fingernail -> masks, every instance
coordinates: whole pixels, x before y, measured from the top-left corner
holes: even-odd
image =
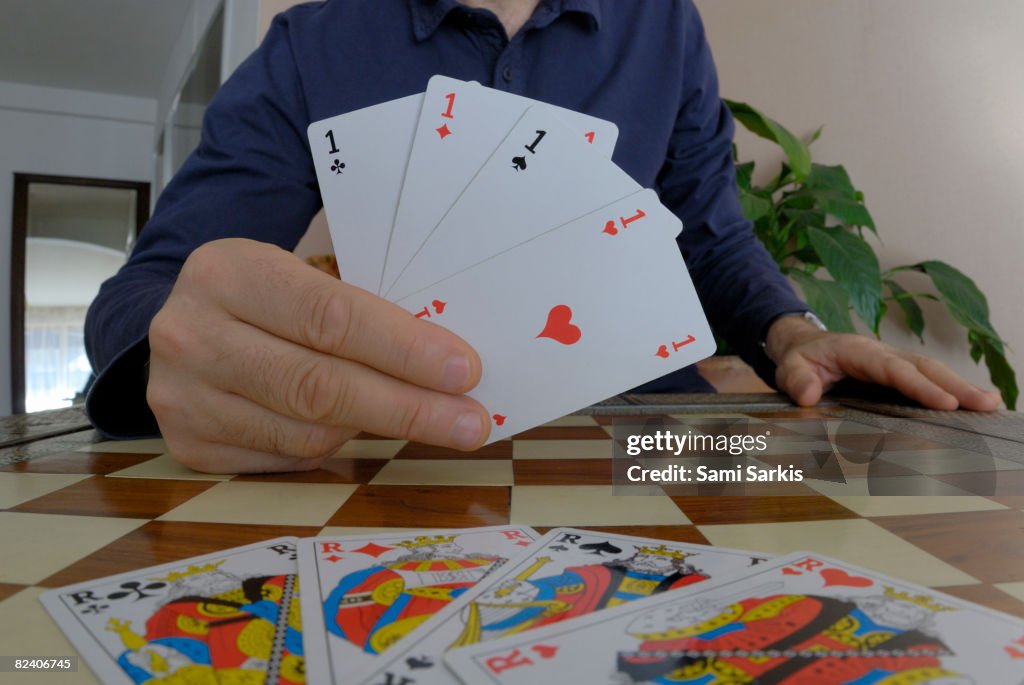
[[[483,427],[480,415],[474,412],[461,415],[454,424],[451,434],[451,438],[454,445],[459,448],[468,450],[476,447],[480,440],[483,431]]]
[[[469,359],[465,356],[461,355],[457,355],[449,358],[445,364],[442,381],[445,390],[452,391],[459,391],[466,387],[469,380],[471,371]]]

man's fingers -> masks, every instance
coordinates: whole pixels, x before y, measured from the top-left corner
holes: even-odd
[[[201,472],[217,474],[268,473],[307,471],[316,469],[323,463],[322,459],[307,459],[274,455],[231,445],[170,438],[166,441],[171,457],[185,466]]]
[[[220,305],[231,315],[276,336],[335,357],[356,361],[388,375],[422,387],[458,394],[468,391],[478,383],[481,371],[479,357],[467,343],[439,326],[417,319],[401,308],[360,289],[343,283],[310,267],[293,256],[273,246],[249,241],[232,240],[229,244],[210,243],[194,253],[182,276],[197,281],[195,285],[216,296]],[[240,259],[239,248],[247,252]],[[231,257],[220,252],[232,251]]]
[[[776,380],[780,388],[785,392],[798,404],[802,406],[812,406],[819,401],[823,392],[823,385],[821,379],[810,362],[798,355],[793,355],[778,367]]]
[[[944,364],[934,359],[920,356],[912,355],[912,359],[920,371],[947,392],[955,397],[961,408],[977,411],[993,411],[999,407],[1001,400],[998,393],[984,391],[970,383]]]
[[[894,388],[903,394],[925,406],[941,410],[955,410],[958,406],[957,398],[945,390],[923,373],[914,362],[885,345],[874,343],[870,349],[856,350],[844,349],[837,355],[837,359],[845,372],[859,380],[876,383]],[[867,346],[873,342],[854,339],[853,344]]]
[[[216,363],[209,364],[215,385],[225,391],[239,394],[279,414],[307,423],[357,427],[375,434],[467,450],[481,446],[489,433],[490,419],[481,405],[468,397],[437,392],[406,383],[362,364],[310,350],[237,321],[224,325],[216,347],[219,353]]]

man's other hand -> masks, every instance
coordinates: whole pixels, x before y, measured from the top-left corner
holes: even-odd
[[[360,431],[465,450],[481,447],[489,434],[490,424],[485,408],[463,394],[476,386],[482,372],[479,357],[466,342],[437,325],[418,319],[397,306],[309,267],[295,256],[276,247],[244,239],[224,239],[201,246],[188,258],[166,303],[153,320],[148,334],[151,351],[147,397],[172,457],[193,469],[219,473],[288,471],[315,469]]]
[[[954,410],[958,408],[979,411],[997,410],[1001,402],[998,393],[981,389],[966,381],[942,363],[928,357],[892,347],[874,339],[858,335],[822,332],[800,317],[781,317],[771,325],[766,340],[766,353],[777,364],[776,379],[777,386],[801,406],[812,406],[838,381],[846,377],[890,387],[927,407],[940,410]]]

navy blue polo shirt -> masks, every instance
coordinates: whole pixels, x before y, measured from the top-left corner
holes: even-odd
[[[733,123],[719,96],[716,72],[699,15],[691,0],[542,0],[531,18],[510,41],[496,17],[487,10],[464,7],[453,0],[331,0],[297,6],[277,17],[260,47],[223,86],[206,112],[200,145],[164,191],[127,264],[102,287],[86,322],[86,348],[98,377],[86,405],[96,428],[115,438],[156,434],[157,426],[145,403],[146,334],[151,320],[167,297],[184,261],[195,248],[216,238],[245,237],[293,249],[322,205],[305,131],[313,121],[424,91],[430,76],[441,74],[534,98],[615,122],[621,130],[613,160],[643,186],[653,188],[685,225],[678,242],[713,327],[770,381],[773,369],[758,345],[769,322],[781,313],[806,310],[743,218],[738,201],[731,155]],[[690,367],[643,387],[649,391],[711,391],[710,386]],[[619,278],[626,279],[644,264],[623,264]]]

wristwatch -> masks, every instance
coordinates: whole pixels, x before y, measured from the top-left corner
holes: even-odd
[[[765,328],[761,339],[759,343],[763,351],[766,347],[766,340],[768,331],[777,320],[787,317],[800,317],[817,328],[819,331],[827,332],[828,328],[814,312],[810,311],[804,311],[800,312],[789,312],[781,314],[771,320]]]

